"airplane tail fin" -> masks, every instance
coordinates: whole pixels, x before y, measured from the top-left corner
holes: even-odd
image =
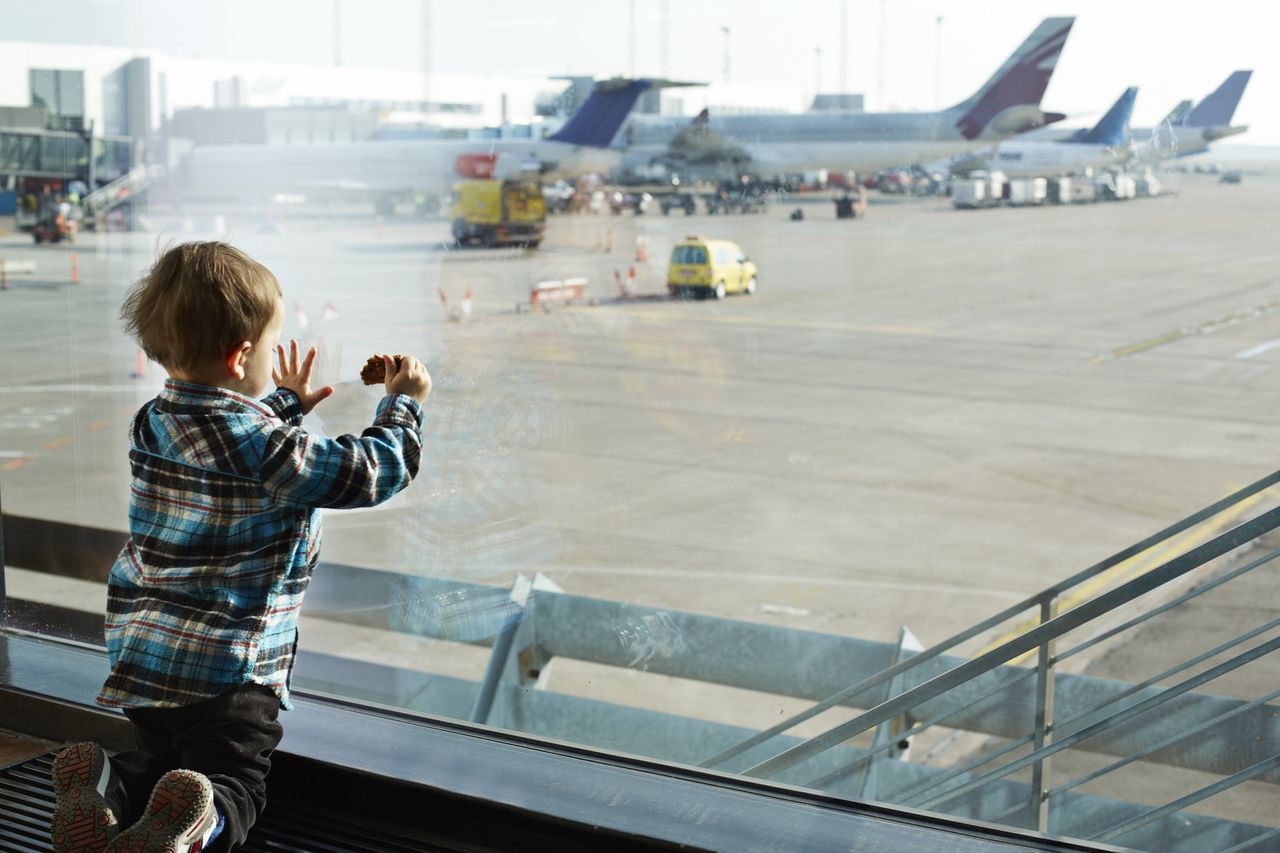
[[[1083,143],[1116,147],[1124,144],[1128,141],[1129,123],[1137,93],[1137,87],[1129,87],[1094,127],[1076,141]]]
[[[1196,127],[1229,126],[1239,102],[1250,79],[1252,70],[1235,71],[1217,89],[1198,104],[1186,115],[1182,122],[1186,126]]]
[[[960,114],[956,126],[967,139],[976,139],[991,127],[999,135],[1006,135],[1044,124],[1044,117],[1039,105],[1075,19],[1071,17],[1046,18],[987,82],[971,97],[946,111]]]
[[[548,138],[554,141],[598,148],[608,148],[642,93],[653,86],[652,80],[636,80],[617,78],[596,83],[587,99],[556,133]]]
[[[1192,100],[1183,100],[1176,105],[1170,113],[1159,122],[1159,126],[1163,126],[1167,124],[1179,124],[1190,111],[1193,105]]]

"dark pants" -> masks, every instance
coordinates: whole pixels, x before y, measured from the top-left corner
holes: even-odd
[[[129,801],[122,826],[130,826],[141,816],[154,785],[164,773],[176,769],[189,769],[206,775],[212,784],[216,807],[225,820],[224,830],[210,850],[233,850],[242,843],[266,804],[266,781],[272,753],[282,737],[282,727],[278,721],[279,699],[270,689],[258,684],[243,684],[209,700],[177,708],[130,708],[124,712],[133,724],[138,748],[112,756],[112,765],[123,781]]]

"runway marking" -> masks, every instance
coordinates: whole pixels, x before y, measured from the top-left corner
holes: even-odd
[[[1023,598],[1022,594],[1007,590],[943,584],[930,580],[917,582],[889,581],[868,579],[801,576],[789,574],[749,574],[732,576],[735,583],[751,582],[830,587],[872,588],[912,592],[945,592],[949,594],[965,594],[1013,600]],[[644,577],[664,577],[724,582],[728,576],[722,572],[701,570],[685,570],[627,567],[603,567],[564,566],[546,570],[549,575],[553,570],[566,577],[574,573],[587,574]]]
[[[1273,349],[1280,348],[1280,339],[1274,339],[1237,353],[1237,357],[1243,359],[1251,358]]]
[[[29,393],[33,394],[52,393],[135,393],[139,391],[149,392],[149,386],[141,385],[105,385],[83,384],[69,384],[67,385],[36,385],[0,386],[0,394],[9,393]]]
[[[51,440],[44,445],[45,449],[55,450],[73,443],[74,439],[70,436],[61,436],[52,440]]]
[[[20,458],[26,455],[23,451],[0,451],[0,458]]]
[[[667,322],[684,323],[712,323],[784,327],[831,331],[862,332],[880,334],[919,336],[932,336],[938,334],[934,329],[923,327],[827,321],[814,321],[786,318],[718,314],[702,316],[690,316],[648,309],[635,309],[627,312],[627,316],[659,323]],[[585,311],[599,311],[602,306],[595,307],[571,306],[561,310],[577,313]]]
[[[25,457],[14,459],[7,462],[0,464],[0,472],[7,472],[14,471],[24,466],[29,462],[29,458]]]
[[[1263,499],[1265,492],[1246,498],[1234,507],[1218,515],[1214,524],[1201,524],[1135,555],[1086,581],[1059,597],[1057,614],[1062,614],[1092,598],[1106,587],[1117,586],[1164,564],[1175,553],[1181,555],[1203,544],[1221,532]],[[976,658],[1039,626],[1040,621],[1038,612],[973,654]],[[1015,665],[1033,658],[1038,652],[1034,649],[1006,662],[1006,665]]]
[[[1099,364],[1148,350],[1189,337],[1212,333],[1231,326],[1272,313],[1280,309],[1280,299],[1262,305],[1253,307],[1184,327],[1147,339],[1126,345],[1102,354],[1093,356],[1090,360],[1090,364]]]
[[[89,427],[90,431],[99,431],[108,425],[109,421],[105,419],[98,419],[90,422]]]

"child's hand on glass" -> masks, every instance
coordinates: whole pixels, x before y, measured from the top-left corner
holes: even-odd
[[[313,391],[310,389],[313,367],[317,352],[314,346],[310,347],[304,359],[299,362],[299,343],[294,339],[289,342],[289,352],[287,356],[283,344],[277,345],[276,352],[279,362],[278,366],[273,365],[272,377],[278,388],[289,388],[298,395],[303,413],[308,415],[318,403],[332,395],[334,391],[333,386],[324,386]]]

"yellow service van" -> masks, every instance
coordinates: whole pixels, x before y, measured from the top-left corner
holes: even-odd
[[[752,294],[756,291],[758,269],[735,242],[712,239],[695,235],[687,238],[673,247],[668,272],[668,289],[673,297],[688,292],[695,292],[721,299],[729,293],[737,292]]]

